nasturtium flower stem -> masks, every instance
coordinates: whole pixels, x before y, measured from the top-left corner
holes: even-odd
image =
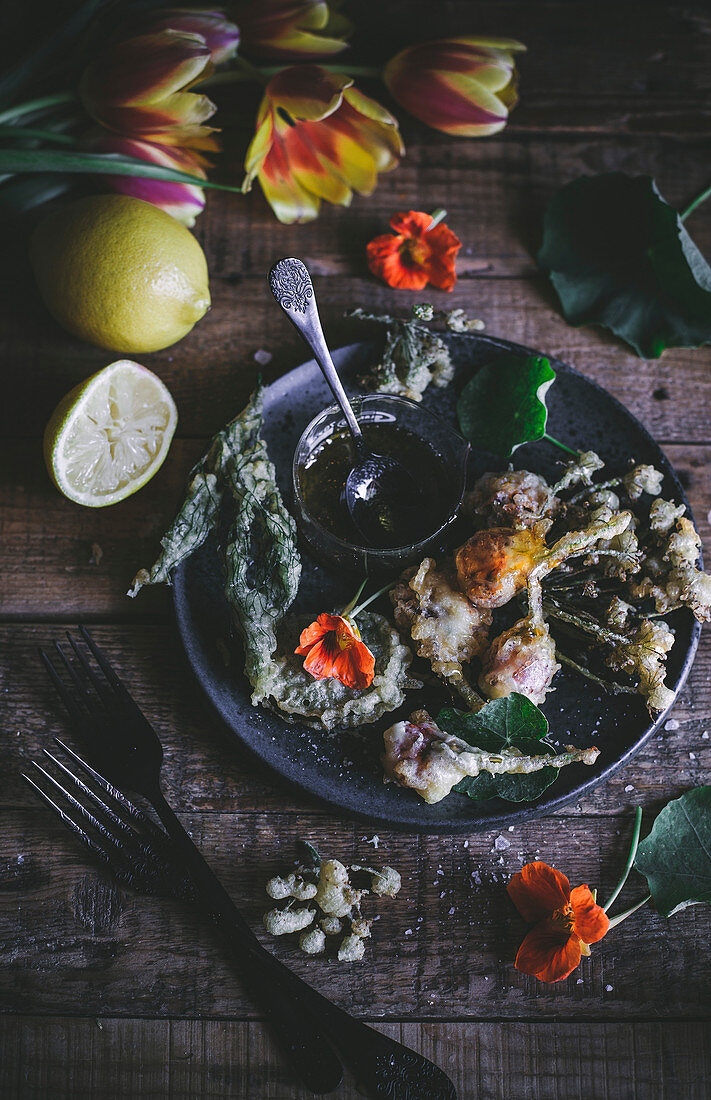
[[[438,208],[432,213],[431,218],[432,220],[424,232],[428,232],[434,228],[443,221],[447,214],[446,208]]]
[[[350,611],[350,616],[354,618],[361,612],[375,601],[386,592],[393,588],[396,582],[389,582],[377,591],[362,603]],[[355,598],[357,599],[360,594],[361,589]]]
[[[366,576],[360,585],[353,597],[342,611],[342,616],[347,617],[351,614],[355,606],[367,583],[368,578]]]
[[[636,807],[635,825],[627,861],[623,874],[603,908],[606,913],[620,893],[623,888],[631,870],[636,854],[639,842],[642,819],[642,807]],[[615,922],[619,922],[619,918],[615,918]]]
[[[579,452],[567,446],[547,433],[544,432],[542,438],[558,447],[567,453],[576,457],[579,457]]]
[[[0,112],[0,123],[5,123],[23,116],[27,114],[38,113],[62,104],[75,102],[77,98],[76,93],[72,91],[57,93],[26,102]]]
[[[700,205],[711,196],[711,186],[709,186],[691,202],[687,208],[679,215],[682,222]]]
[[[645,905],[651,898],[651,893],[638,903],[622,913],[611,919],[609,924],[608,931],[621,923],[631,915]]]

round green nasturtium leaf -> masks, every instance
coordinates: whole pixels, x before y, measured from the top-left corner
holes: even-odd
[[[676,211],[662,198],[652,177],[617,172],[579,178],[561,188],[552,198],[545,213],[543,243],[537,257],[540,266],[548,272],[559,297],[565,319],[572,325],[601,324],[626,341],[644,358],[657,358],[666,347],[696,347],[711,342],[711,269],[689,235]]]
[[[548,722],[540,709],[524,696],[514,693],[508,697],[489,701],[477,714],[447,708],[437,716],[437,725],[445,732],[458,737],[475,747],[491,752],[514,746],[527,756],[537,756],[548,752],[555,753],[556,749],[544,740],[548,732]],[[453,790],[476,800],[483,800],[496,797],[515,802],[534,801],[557,779],[559,768],[546,767],[527,774],[493,774],[484,771],[475,777],[464,777]]]
[[[461,433],[476,447],[507,459],[521,444],[542,439],[546,432],[547,414],[545,396],[556,375],[546,357],[517,355],[512,353],[481,367],[464,388],[458,401],[457,410]]]
[[[653,900],[659,913],[667,917],[689,905],[706,902],[711,904],[711,786],[706,785],[692,790],[667,804],[657,817],[650,833],[639,845],[634,866],[646,877]]]

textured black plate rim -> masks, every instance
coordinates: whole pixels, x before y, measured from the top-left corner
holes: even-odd
[[[690,641],[678,679],[674,687],[674,700],[624,753],[591,778],[580,783],[573,789],[558,796],[544,797],[535,803],[509,804],[512,808],[497,815],[460,821],[420,822],[373,813],[363,813],[355,806],[318,792],[292,775],[286,775],[265,760],[254,746],[242,738],[237,730],[225,717],[212,695],[209,682],[193,661],[189,641],[191,630],[188,602],[183,595],[182,573],[178,572],[171,591],[174,611],[181,643],[193,673],[213,711],[245,751],[264,767],[278,775],[281,781],[325,806],[368,824],[383,826],[397,832],[431,835],[452,835],[501,829],[550,814],[571,804],[600,786],[628,764],[662,727],[686,682],[698,648],[701,624],[694,620]],[[686,507],[688,517],[694,519],[683,487],[672,465],[658,444],[644,426],[621,402],[596,382],[562,361],[548,355],[551,365],[580,378],[634,421],[641,436],[664,457],[665,473],[673,481],[677,497]],[[527,355],[541,355],[540,351],[501,338],[478,334],[464,337],[506,351],[513,351]],[[272,385],[284,384],[289,375],[302,368],[311,366],[314,360],[306,360],[276,380]],[[339,347],[338,354],[351,354],[368,342],[362,341]]]

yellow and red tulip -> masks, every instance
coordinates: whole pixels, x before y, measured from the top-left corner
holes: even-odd
[[[315,59],[337,54],[347,46],[344,37],[350,32],[351,24],[324,0],[242,0],[230,8],[239,26],[246,52],[257,56],[299,60]]]
[[[237,26],[226,17],[225,13],[219,10],[207,10],[186,8],[160,9],[145,27],[144,33],[153,33],[165,30],[175,30],[201,36],[210,50],[213,65],[221,64],[234,56],[240,41],[240,32]]]
[[[517,103],[517,74],[514,55],[526,49],[520,42],[509,39],[459,37],[423,43],[406,48],[387,64],[382,76],[393,97],[414,116],[430,126],[453,136],[474,137],[493,134],[505,127],[510,112]]]
[[[285,223],[303,222],[316,218],[322,200],[341,205],[349,205],[354,191],[367,196],[375,189],[378,173],[395,168],[404,152],[396,120],[379,104],[356,89],[350,76],[333,73],[314,64],[285,69],[270,81],[258,113],[256,132],[247,152],[245,163],[246,176],[242,190],[248,191],[257,177],[264,193],[279,220]]]
[[[196,185],[123,175],[101,177],[103,182],[117,192],[141,199],[159,207],[188,227],[192,227],[205,205],[204,189]],[[105,132],[92,143],[92,151],[131,157],[200,177],[206,178],[203,158],[194,151],[173,146],[164,146]]]
[[[202,35],[173,30],[163,30],[118,41],[97,55],[85,70],[80,83],[80,95],[89,115],[108,128],[138,139],[170,145],[181,145],[207,149],[218,149],[211,129],[202,125],[217,109],[207,96],[187,91],[191,86],[211,71],[211,49]]]

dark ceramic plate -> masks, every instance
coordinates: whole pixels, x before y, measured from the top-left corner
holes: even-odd
[[[426,691],[413,694],[402,709],[359,731],[319,733],[251,705],[238,645],[230,636],[229,613],[222,591],[216,549],[208,543],[176,573],[173,597],[180,634],[193,670],[212,704],[238,740],[283,777],[335,807],[378,824],[405,830],[442,833],[501,827],[552,811],[581,797],[624,766],[665,720],[663,713],[652,723],[640,696],[603,694],[595,685],[564,669],[556,676],[556,687],[543,708],[550,723],[552,740],[559,744],[596,745],[602,750],[595,766],[573,765],[562,770],[557,780],[536,803],[511,803],[496,799],[478,802],[454,793],[435,806],[426,805],[414,792],[383,784],[380,758],[383,728],[427,702]],[[687,504],[681,485],[665,456],[638,421],[608,393],[559,361],[550,360],[559,375],[549,393],[549,432],[572,447],[595,450],[614,468],[623,468],[630,457],[655,465],[665,473],[664,496]],[[299,435],[314,415],[333,400],[316,364],[310,360],[274,382],[266,392],[264,433],[286,503],[291,501],[291,461]],[[456,395],[477,367],[520,347],[503,340],[480,336],[458,336],[450,341],[457,374],[449,388],[426,393],[424,404],[453,423]],[[315,612],[345,605],[355,586],[304,556],[304,569],[297,607]],[[668,661],[667,683],[680,691],[697,648],[699,627],[687,611],[668,617],[677,637]],[[355,378],[378,352],[375,344],[361,343],[336,350],[333,358],[348,389],[356,393]],[[529,444],[516,454],[514,463],[552,477],[562,455],[551,444]],[[472,460],[472,474],[501,467],[501,461],[478,453]],[[233,657],[225,663],[226,642]]]

